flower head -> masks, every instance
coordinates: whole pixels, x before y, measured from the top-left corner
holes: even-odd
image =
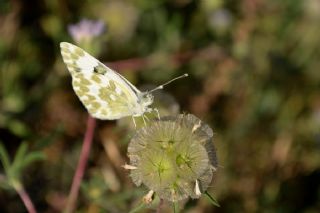
[[[96,37],[100,35],[104,32],[105,28],[105,26],[104,22],[99,20],[97,21],[87,19],[83,19],[78,23],[71,25],[68,26],[68,31],[69,33],[75,41],[78,44],[85,41],[86,42],[92,40],[92,38]]]
[[[175,117],[166,117],[147,126],[139,130],[129,143],[128,150],[128,155],[130,159],[130,164],[135,168],[131,170],[131,177],[136,185],[144,184],[161,198],[174,202],[188,197],[195,198],[199,198],[211,182],[213,173],[216,169],[217,164],[215,150],[212,141],[213,133],[210,127],[194,116],[190,115],[179,115]]]

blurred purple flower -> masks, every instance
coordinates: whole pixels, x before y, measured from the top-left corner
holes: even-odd
[[[82,19],[81,21],[75,24],[72,24],[68,26],[68,31],[72,38],[78,43],[79,43],[82,41],[87,41],[102,34],[103,33],[105,29],[105,25],[103,21],[99,20],[98,21],[86,19]]]
[[[215,29],[217,28],[221,29],[225,29],[229,27],[232,21],[232,15],[228,10],[224,9],[219,9],[215,11],[211,13],[210,12],[209,19],[209,23],[211,27]]]

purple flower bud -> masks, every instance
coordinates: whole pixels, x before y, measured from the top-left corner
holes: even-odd
[[[83,19],[79,22],[68,26],[68,31],[69,33],[76,43],[79,43],[83,41],[88,41],[100,35],[104,32],[105,28],[105,26],[104,22],[100,20],[96,21],[87,19]]]

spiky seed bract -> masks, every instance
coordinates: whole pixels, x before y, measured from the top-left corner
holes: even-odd
[[[130,159],[130,165],[136,169],[130,170],[130,174],[134,183],[138,186],[142,184],[152,190],[161,198],[173,202],[189,197],[194,198],[199,198],[201,194],[206,190],[212,179],[213,172],[216,170],[217,164],[215,152],[212,141],[213,135],[211,128],[192,115],[181,115],[174,117],[165,117],[158,121],[154,121],[149,125],[139,130],[131,140],[128,147],[128,155]]]

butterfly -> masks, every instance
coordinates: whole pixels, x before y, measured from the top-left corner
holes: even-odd
[[[162,89],[163,86],[179,78],[188,76],[188,73],[173,79],[164,84],[161,85],[150,91],[142,92],[139,90],[124,77],[106,66],[98,60],[82,49],[70,43],[62,42],[60,44],[62,58],[72,77],[72,84],[74,91],[88,111],[93,117],[104,120],[113,120],[128,116],[136,117],[141,115],[144,120],[143,114],[154,110],[157,111],[159,117],[160,117],[158,111],[149,107],[153,102],[154,97],[151,93],[158,89]],[[136,126],[134,119],[133,119],[135,126]]]

